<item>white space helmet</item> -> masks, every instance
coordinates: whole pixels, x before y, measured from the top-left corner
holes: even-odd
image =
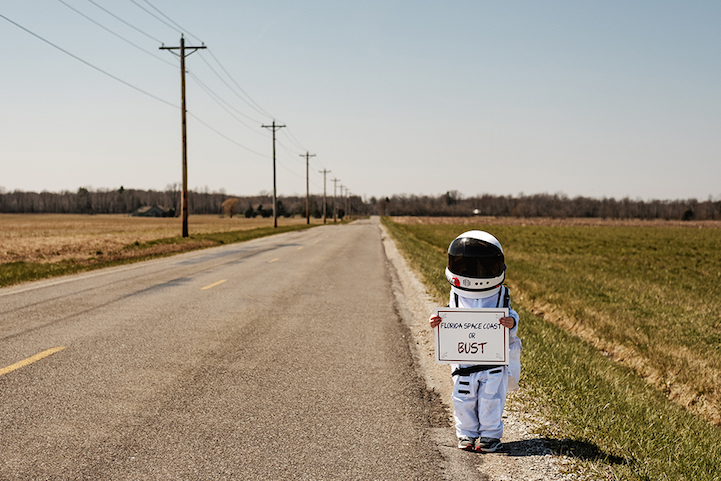
[[[445,270],[446,278],[453,287],[459,291],[458,293],[466,297],[485,297],[500,286],[504,281],[506,268],[503,251],[500,242],[492,235],[486,232],[478,230],[472,230],[460,235],[450,243],[448,250],[448,264]]]

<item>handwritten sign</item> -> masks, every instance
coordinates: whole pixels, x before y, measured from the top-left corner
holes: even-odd
[[[435,330],[436,352],[436,363],[476,364],[509,365],[509,338],[508,329],[500,325],[500,319],[508,315],[508,308],[483,308],[479,309],[459,308],[436,308],[436,315],[444,319]]]

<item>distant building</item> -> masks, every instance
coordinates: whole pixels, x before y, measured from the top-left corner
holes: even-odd
[[[169,216],[168,210],[156,205],[152,206],[144,206],[137,209],[129,215],[131,216],[150,217],[165,217]]]

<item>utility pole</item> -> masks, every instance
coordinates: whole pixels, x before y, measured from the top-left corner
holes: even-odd
[[[343,200],[344,200],[343,212],[345,212],[346,218],[350,212],[350,210],[348,207],[348,186],[346,186],[345,191],[345,196]]]
[[[337,218],[337,198],[336,191],[337,183],[341,180],[339,179],[335,178],[331,180],[334,184],[334,200],[333,213],[333,217],[334,223],[336,222]]]
[[[200,49],[208,48],[204,45],[198,46],[185,46],[184,36],[181,33],[180,47],[167,47],[163,45],[159,48],[171,51],[174,54],[173,50],[179,50],[181,74],[181,106],[182,128],[182,182],[181,205],[182,229],[182,237],[188,237],[188,205],[187,172],[187,133],[186,110],[185,57],[195,52]],[[190,53],[186,53],[186,49],[192,49]]]
[[[347,214],[347,209],[345,205],[344,198],[344,189],[347,193],[347,187],[342,185],[340,187],[340,196],[341,198],[339,204],[344,207],[343,208],[344,212],[344,218]]]
[[[345,189],[345,215],[350,215],[350,191],[347,186]]]
[[[329,170],[324,169],[324,170],[318,172],[323,173],[324,177],[324,185],[323,206],[323,222],[325,225],[327,216],[326,213],[326,174],[332,172]]]
[[[346,214],[345,207],[344,196],[344,192],[345,186],[341,184],[340,189],[339,209],[340,211],[340,208],[343,208],[344,212],[344,218]]]
[[[276,149],[275,132],[280,129],[286,127],[285,125],[276,125],[274,119],[271,125],[262,125],[263,128],[267,128],[272,131],[273,149],[273,206],[274,228],[277,228],[277,217],[276,184]]]
[[[310,224],[309,201],[309,157],[315,156],[315,154],[310,154],[307,151],[305,155],[301,154],[300,156],[306,158],[306,191],[307,189],[306,198],[306,214],[307,224]]]

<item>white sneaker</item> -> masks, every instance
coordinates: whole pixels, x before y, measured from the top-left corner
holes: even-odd
[[[475,445],[476,441],[476,439],[475,438],[467,437],[464,436],[459,438],[458,447],[460,449],[471,451],[475,451],[476,449]]]

